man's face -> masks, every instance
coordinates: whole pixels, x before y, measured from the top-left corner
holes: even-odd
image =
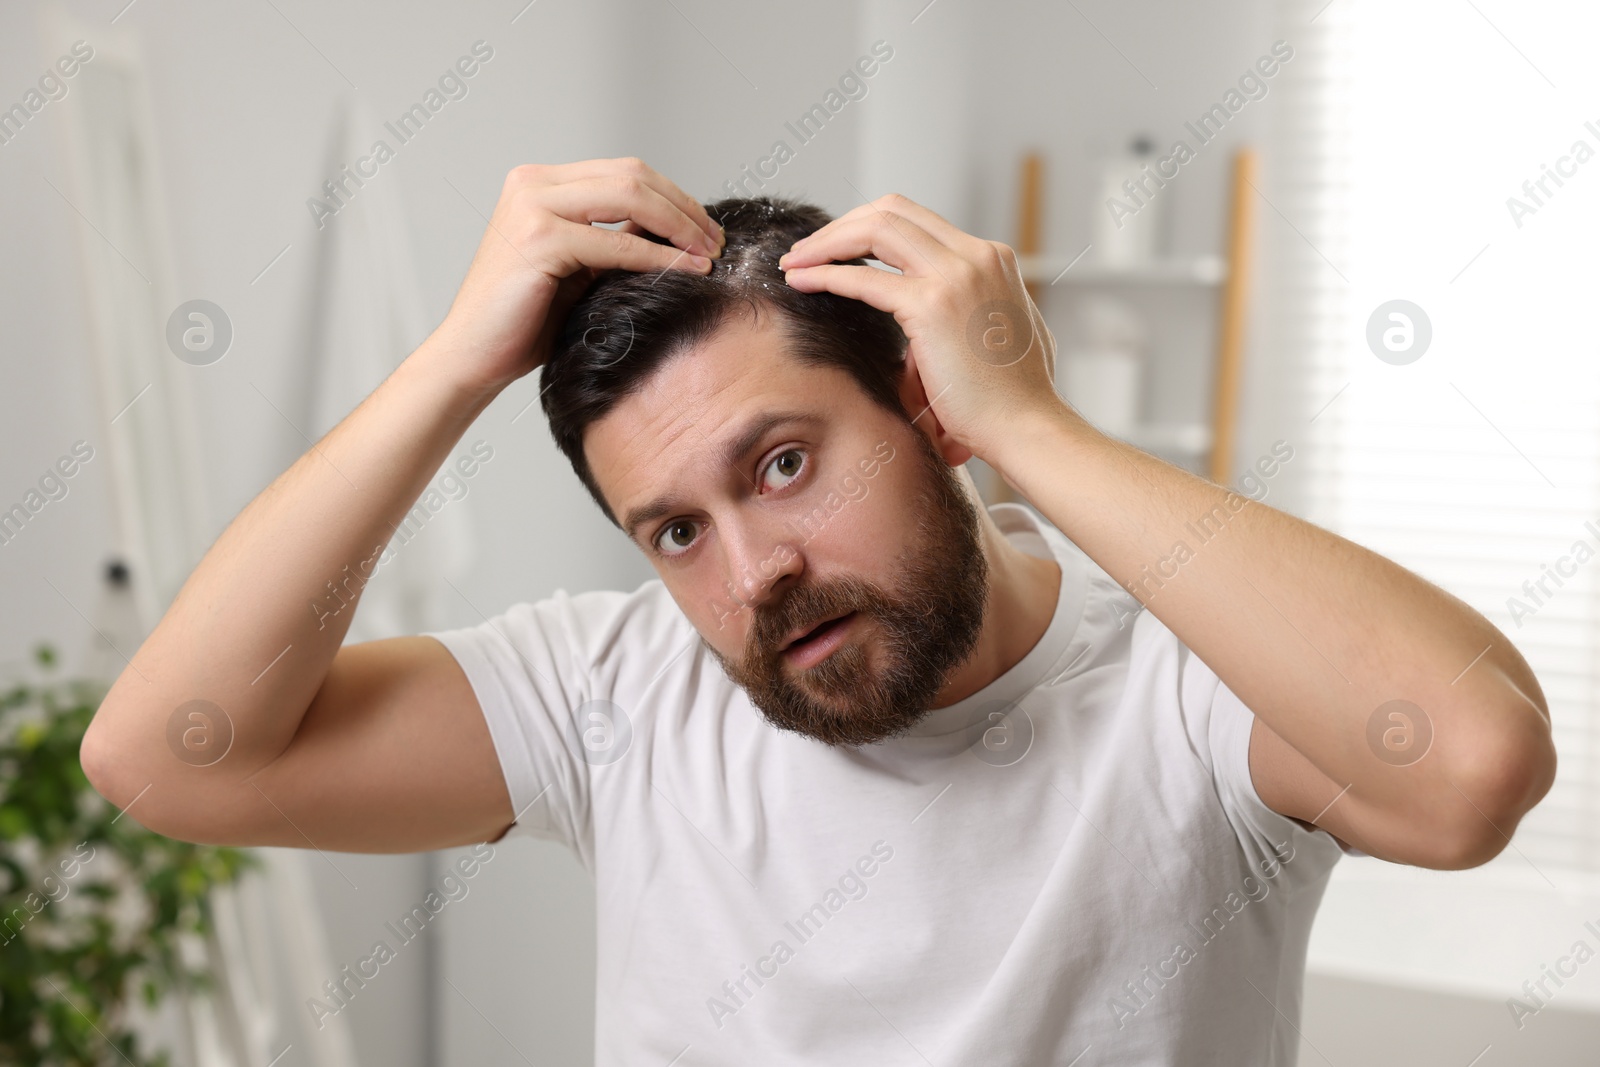
[[[948,674],[971,654],[982,626],[989,582],[977,510],[924,434],[872,401],[846,370],[804,365],[788,356],[773,313],[731,320],[710,339],[660,366],[639,392],[621,402],[585,432],[585,452],[607,502],[732,680],[744,688],[771,724],[832,744],[859,745],[895,736],[923,717]]]

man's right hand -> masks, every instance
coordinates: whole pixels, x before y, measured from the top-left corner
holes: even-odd
[[[492,395],[545,362],[565,315],[601,270],[615,268],[644,272],[680,269],[707,274],[725,239],[700,203],[637,158],[621,158],[552,165],[523,164],[510,172],[471,266],[439,331],[465,387]],[[671,246],[654,243],[639,235],[646,231],[667,238]],[[622,222],[620,230],[592,225]]]

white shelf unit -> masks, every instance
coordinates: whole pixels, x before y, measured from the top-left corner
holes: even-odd
[[[1066,257],[1046,256],[1019,257],[1019,264],[1024,282],[1042,287],[1057,285],[1113,284],[1136,286],[1167,285],[1220,286],[1227,278],[1226,262],[1213,254],[1192,257],[1163,259],[1137,266],[1120,266],[1093,262],[1089,255],[1075,261]]]
[[[1053,256],[1020,257],[1019,264],[1024,281],[1039,290],[1096,287],[1142,290],[1159,287],[1175,287],[1208,290],[1219,289],[1227,279],[1227,264],[1222,257],[1211,255],[1167,258],[1140,265],[1116,265],[1094,262],[1089,255],[1076,259]],[[1214,437],[1211,426],[1203,422],[1150,421],[1114,435],[1139,448],[1193,469],[1201,465],[1210,452]]]
[[[1021,275],[1035,301],[1043,308],[1047,294],[1077,293],[1097,288],[1118,290],[1137,304],[1214,300],[1216,339],[1206,368],[1199,360],[1177,364],[1178,377],[1163,379],[1161,393],[1147,397],[1147,418],[1117,436],[1128,443],[1224,485],[1231,484],[1232,455],[1235,448],[1244,330],[1247,313],[1256,154],[1248,146],[1237,151],[1233,160],[1224,253],[1165,257],[1137,265],[1119,265],[1098,260],[1091,245],[1074,256],[1044,254],[1043,247],[1044,157],[1033,151],[1022,158],[1016,246]],[[1015,494],[997,477],[988,480],[994,500],[1012,500]],[[1167,354],[1189,347],[1188,340],[1169,337],[1157,342]],[[1209,390],[1210,397],[1193,396],[1200,403],[1172,401],[1186,388],[1196,394]]]
[[[1184,423],[1152,422],[1143,424],[1117,436],[1138,448],[1156,455],[1196,459],[1207,455],[1212,445],[1213,435],[1210,427],[1202,423]]]

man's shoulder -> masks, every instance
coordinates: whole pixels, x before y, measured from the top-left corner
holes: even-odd
[[[451,630],[428,631],[465,662],[486,668],[491,664],[514,685],[550,684],[565,692],[612,698],[666,685],[670,669],[682,675],[676,679],[686,694],[698,693],[722,674],[704,671],[702,638],[659,579],[652,579],[631,590],[601,589],[573,593],[561,588],[542,598],[513,603],[495,617]]]
[[[519,628],[527,627],[548,632],[554,628],[574,643],[598,651],[609,644],[629,648],[648,645],[659,640],[681,639],[694,629],[660,579],[649,579],[632,590],[600,589],[569,593],[564,587],[541,599],[517,603],[508,608],[506,614]]]

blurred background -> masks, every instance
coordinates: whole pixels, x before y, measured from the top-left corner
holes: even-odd
[[[1600,371],[1592,318],[1600,194],[1600,76],[1591,59],[1600,10],[1577,1],[1073,0],[876,0],[752,6],[704,0],[471,0],[457,4],[13,0],[0,7],[0,605],[0,658],[7,674],[39,687],[38,645],[57,650],[53,675],[109,683],[228,520],[392,370],[444,315],[512,166],[637,154],[702,200],[772,192],[809,198],[836,214],[895,190],[971,232],[1018,247],[1059,349],[1057,386],[1104,430],[1387,554],[1475,606],[1515,641],[1541,678],[1555,721],[1560,778],[1499,859],[1471,872],[1430,872],[1349,856],[1337,867],[1311,939],[1301,1063],[1594,1064],[1600,1042],[1600,450]],[[413,940],[392,932],[459,855],[363,856],[259,849],[241,880],[209,852],[139,859],[180,865],[210,934],[179,933],[164,953],[219,977],[117,1016],[183,1064],[370,1065],[577,1063],[592,1058],[593,884],[557,845],[505,844]],[[559,589],[632,588],[654,572],[588,501],[546,433],[535,374],[506,390],[456,449],[490,455],[472,478],[449,478],[366,590],[350,641],[466,625]],[[24,818],[29,803],[78,803],[44,788],[44,757],[1,756],[0,838],[19,860],[0,915],[0,974],[39,973],[39,1025],[70,1031],[99,1009],[48,977],[30,936],[82,905],[100,869],[38,868],[71,837]],[[381,940],[398,949],[377,975],[334,1000],[329,987]],[[31,884],[52,903],[5,927]],[[974,475],[992,500],[1006,488],[975,460]],[[46,751],[37,730],[4,752]],[[112,841],[134,820],[96,824]]]

